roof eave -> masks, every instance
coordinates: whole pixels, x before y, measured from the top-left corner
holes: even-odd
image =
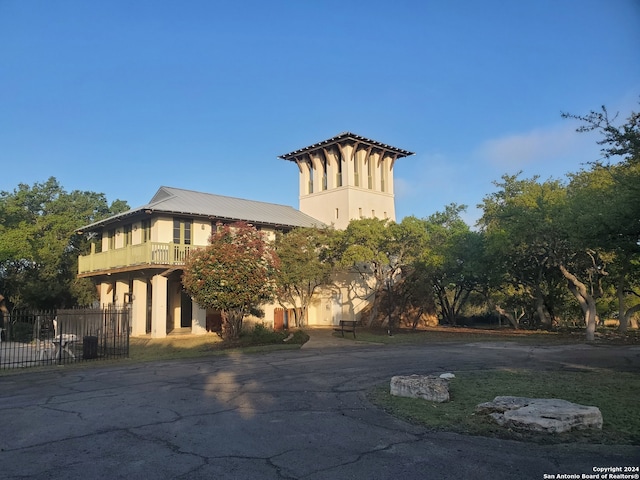
[[[416,153],[389,145],[361,136],[348,132],[344,132],[333,137],[309,146],[281,155],[278,157],[284,160],[295,161],[296,157],[304,153],[315,150],[324,146],[346,140],[351,140],[366,143],[378,148],[386,150],[397,154],[399,158],[410,156]]]
[[[85,226],[75,230],[76,233],[80,234],[102,228],[110,224],[116,223],[126,218],[137,214],[144,213],[148,215],[157,214],[184,215],[184,216],[204,218],[211,220],[217,219],[228,222],[239,222],[243,221],[266,226],[272,226],[276,228],[296,228],[301,226],[279,222],[274,222],[252,219],[243,219],[231,217],[226,217],[222,215],[213,215],[184,211],[157,209],[145,207],[140,208],[119,214]],[[320,227],[326,226],[321,222],[317,220],[317,226]],[[314,224],[311,221],[309,223]]]

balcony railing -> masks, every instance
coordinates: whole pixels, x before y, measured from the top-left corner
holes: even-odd
[[[78,267],[79,274],[139,265],[183,265],[192,249],[203,247],[190,245],[171,243],[149,242],[143,244],[129,245],[125,247],[87,255],[79,256]]]

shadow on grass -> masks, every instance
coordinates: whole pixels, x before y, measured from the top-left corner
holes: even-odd
[[[197,335],[183,335],[158,339],[143,337],[134,337],[130,339],[130,350],[129,359],[135,361],[150,361],[170,359],[193,358],[208,356],[223,355],[232,351],[240,350],[245,353],[254,353],[278,350],[285,350],[298,349],[310,338],[307,334],[301,331],[290,332],[250,333],[242,336],[238,339],[230,341],[223,341],[217,334]]]

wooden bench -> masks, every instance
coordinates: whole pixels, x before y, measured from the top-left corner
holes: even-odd
[[[334,328],[334,331],[339,332],[341,332],[343,338],[344,336],[344,332],[351,332],[353,333],[353,337],[355,340],[356,336],[356,332],[355,334],[356,326],[356,321],[342,320],[339,323],[339,327]]]

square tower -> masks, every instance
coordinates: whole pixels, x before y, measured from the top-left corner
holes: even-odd
[[[345,132],[323,141],[283,155],[279,158],[297,163],[299,170],[299,208],[302,212],[338,229],[344,229],[351,220],[361,218],[375,218],[395,220],[393,167],[396,160],[414,153],[394,147],[349,132]]]

